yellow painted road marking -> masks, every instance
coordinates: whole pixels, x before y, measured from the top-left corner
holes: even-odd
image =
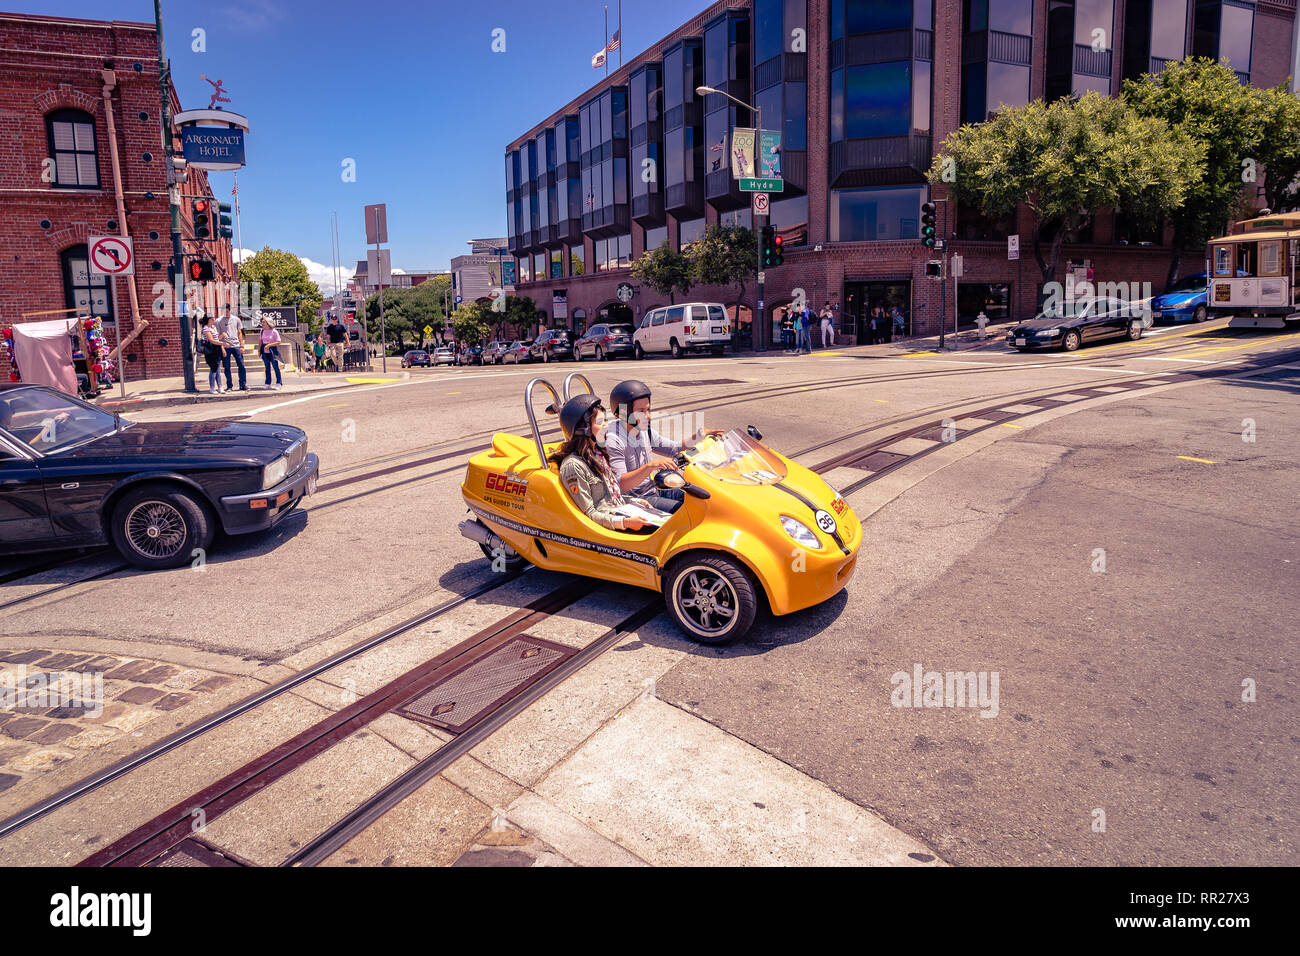
[[[1201,463],[1214,464],[1219,462],[1216,461],[1187,456],[1176,456],[1180,459]]]
[[[810,353],[816,356],[837,356],[845,354],[845,353],[837,351],[825,351],[821,352],[816,352]]]
[[[899,357],[911,357],[930,356],[939,355],[940,353],[932,351],[920,351],[905,353]]]
[[[400,381],[399,379],[373,378],[349,378],[344,379],[348,382],[355,384],[388,384]]]
[[[348,403],[340,403],[338,404],[331,404],[324,407],[328,408],[332,408],[347,407]]]
[[[463,393],[460,391],[450,391],[452,392],[447,392],[444,394],[449,395],[458,395]]]
[[[1027,426],[1015,424],[1007,423],[1002,423],[1002,427],[1014,428],[1018,429],[1027,427]]]
[[[889,403],[889,401],[887,400],[880,399],[876,399],[873,401],[880,403]]]

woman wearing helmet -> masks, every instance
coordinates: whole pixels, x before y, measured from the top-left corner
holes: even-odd
[[[591,519],[607,529],[637,531],[646,524],[641,518],[619,515],[616,510],[621,504],[628,502],[653,510],[648,502],[621,494],[610,468],[609,460],[604,449],[607,421],[599,397],[588,394],[574,397],[565,404],[560,413],[560,422],[567,440],[548,460],[560,464],[560,477],[578,507]]]

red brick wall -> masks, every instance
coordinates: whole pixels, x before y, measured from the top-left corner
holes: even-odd
[[[111,61],[118,82],[112,99],[127,228],[133,239],[140,313],[151,325],[126,351],[135,358],[121,363],[128,381],[181,374],[179,323],[168,295],[165,315],[152,315],[156,282],[165,285],[171,255],[170,218],[161,125],[156,45],[153,24],[90,21],[0,13],[0,325],[21,322],[23,314],[67,308],[60,256],[69,247],[85,243],[89,234],[121,234],[106,227],[109,220],[118,220],[101,71]],[[51,110],[69,107],[84,110],[94,118],[100,188],[67,190],[42,181],[43,161],[50,156],[45,117]],[[114,280],[114,307],[119,333],[125,337],[135,328],[126,277]],[[218,262],[218,276],[233,276],[230,243],[205,243],[205,252]],[[192,171],[186,192],[208,192],[206,172]],[[0,351],[0,381],[8,381],[8,359]],[[189,202],[183,204],[183,219],[189,219]],[[173,92],[172,109],[180,108]]]

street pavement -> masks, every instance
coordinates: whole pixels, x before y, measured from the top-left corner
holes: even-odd
[[[477,548],[457,533],[464,461],[499,429],[529,434],[521,396],[529,378],[585,373],[602,396],[624,376],[648,381],[658,410],[700,411],[709,426],[759,426],[767,443],[807,464],[933,418],[1102,383],[1094,397],[994,425],[846,493],[864,525],[863,553],[849,588],[821,606],[783,618],[763,617],[742,643],[723,649],[690,644],[662,613],[529,708],[330,859],[330,863],[502,865],[630,864],[1279,864],[1296,863],[1294,694],[1297,540],[1296,488],[1300,336],[1229,334],[1213,323],[1065,354],[1017,355],[995,341],[951,355],[917,342],[782,355],[413,371],[401,380],[251,395],[209,409],[160,403],[125,414],[158,421],[230,415],[302,426],[322,462],[321,487],[304,511],[265,536],[219,540],[201,566],[157,574],[117,571],[110,551],[0,585],[0,658],[6,671],[62,656],[114,658],[111,701],[96,727],[65,724],[58,714],[20,714],[0,725],[0,816],[16,811],[189,722],[492,576]],[[316,680],[196,759],[161,760],[106,788],[102,802],[69,806],[0,840],[0,862],[70,862],[343,703],[340,688],[359,694],[556,585],[563,576],[534,571],[347,670]],[[269,864],[447,739],[431,728],[393,714],[274,784],[279,798],[250,803],[210,824],[207,839],[250,863]],[[580,647],[651,594],[607,584],[535,632]],[[959,707],[898,706],[900,684],[919,671],[997,673],[997,697]],[[1254,377],[1183,379],[1190,370],[1250,376],[1259,357],[1283,363]],[[857,483],[855,468],[838,468],[827,478],[841,490]],[[0,576],[33,562],[0,558]],[[1151,382],[1130,394],[1115,382]]]

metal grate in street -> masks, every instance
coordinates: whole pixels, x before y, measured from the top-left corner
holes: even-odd
[[[461,733],[476,721],[542,677],[576,652],[571,648],[525,634],[518,636],[491,653],[467,665],[398,709],[398,713],[457,734]]]

